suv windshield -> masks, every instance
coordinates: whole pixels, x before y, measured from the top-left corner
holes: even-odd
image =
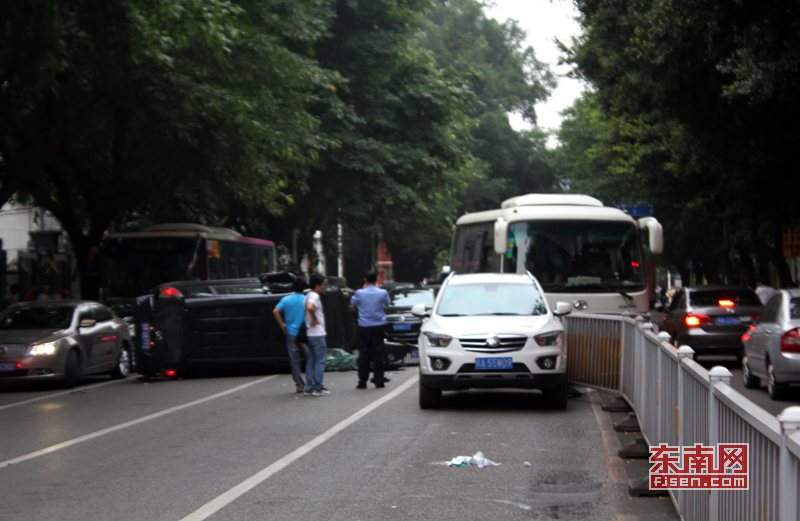
[[[474,284],[465,284],[447,285],[438,307],[437,314],[441,316],[511,315],[542,315],[547,313],[547,308],[543,297],[535,286],[531,284],[501,283],[478,283]]]
[[[395,289],[388,292],[391,302],[391,306],[398,307],[411,307],[416,304],[424,304],[428,308],[432,307],[434,302],[434,294],[432,290],[418,289]]]
[[[714,307],[718,306],[721,300],[730,300],[736,305],[762,306],[761,302],[758,296],[754,292],[746,290],[717,290],[713,291],[693,291],[689,292],[689,297],[691,305],[697,307]]]
[[[40,306],[12,307],[5,310],[0,318],[0,330],[41,329],[66,329],[71,325],[74,307],[60,305],[58,306]]]

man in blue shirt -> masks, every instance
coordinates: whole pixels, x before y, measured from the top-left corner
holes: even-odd
[[[296,392],[300,393],[304,391],[305,384],[301,376],[301,349],[306,350],[305,346],[296,342],[296,337],[300,327],[304,320],[304,306],[305,296],[303,292],[305,288],[305,283],[302,279],[298,278],[293,281],[293,294],[282,298],[273,311],[276,320],[286,336],[286,344],[290,362],[292,377],[296,386]],[[285,316],[285,320],[281,315],[281,311]]]
[[[387,290],[377,288],[377,273],[373,269],[365,275],[365,286],[353,295],[350,302],[358,309],[358,344],[359,348],[358,371],[359,380],[356,389],[366,389],[366,384],[370,371],[370,360],[374,365],[372,381],[377,388],[383,388],[388,379],[384,378],[384,361],[383,357],[384,339],[384,327],[386,323],[386,317],[383,305],[391,305]]]

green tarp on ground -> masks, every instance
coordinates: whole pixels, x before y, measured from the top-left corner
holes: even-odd
[[[327,358],[325,371],[346,371],[351,369],[356,363],[356,357],[342,349],[327,349]]]

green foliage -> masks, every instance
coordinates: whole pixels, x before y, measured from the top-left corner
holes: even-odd
[[[241,2],[174,0],[131,0],[108,3],[86,0],[72,3],[36,2],[27,10],[22,3],[9,11],[21,25],[3,24],[2,55],[10,57],[0,65],[4,82],[0,95],[0,193],[6,199],[13,194],[52,211],[68,232],[82,271],[90,252],[113,221],[134,226],[159,220],[191,220],[246,228],[253,209],[276,213],[287,193],[287,179],[316,161],[319,151],[335,144],[318,131],[319,121],[306,108],[325,96],[337,79],[308,56],[309,47],[323,35],[330,14],[323,1],[245,0]],[[84,296],[92,296],[93,288],[85,285]],[[37,23],[31,13],[43,16]],[[36,40],[31,50],[24,46]]]
[[[536,59],[533,47],[524,47],[525,33],[513,19],[501,24],[483,14],[484,3],[477,0],[455,0],[439,4],[431,13],[422,33],[422,44],[434,53],[438,65],[472,73],[478,78],[473,87],[477,102],[470,105],[468,113],[477,119],[464,145],[486,165],[486,178],[476,180],[469,184],[462,199],[461,211],[476,211],[497,208],[502,200],[520,194],[532,192],[548,192],[555,189],[556,174],[550,163],[550,152],[546,150],[546,136],[542,131],[517,132],[509,125],[508,112],[518,112],[530,123],[536,123],[535,104],[545,100],[555,85],[554,76],[547,66]]]

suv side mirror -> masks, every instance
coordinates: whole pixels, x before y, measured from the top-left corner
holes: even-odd
[[[572,309],[571,305],[567,302],[556,302],[556,309],[554,312],[554,316],[561,316],[566,315],[571,313]]]
[[[80,323],[79,327],[84,328],[88,328],[92,327],[96,324],[96,320],[92,319],[82,319]]]
[[[419,303],[411,306],[411,311],[412,315],[423,318],[430,316],[430,312],[426,311],[426,307],[424,303]]]

